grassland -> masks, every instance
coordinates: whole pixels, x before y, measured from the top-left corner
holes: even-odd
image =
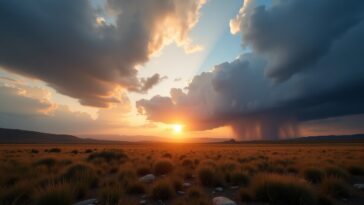
[[[186,204],[197,205],[212,204],[212,198],[216,196],[224,196],[233,200],[238,204],[286,204],[291,205],[308,204],[350,204],[357,205],[364,204],[364,191],[353,187],[353,184],[364,183],[364,144],[289,144],[283,145],[257,144],[247,145],[241,144],[233,145],[211,144],[132,144],[130,145],[0,145],[0,204],[69,205],[86,199],[95,198],[103,205],[124,204]],[[151,182],[142,182],[139,178],[152,173],[156,178]]]

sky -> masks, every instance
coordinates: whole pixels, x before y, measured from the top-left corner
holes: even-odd
[[[364,3],[335,0],[299,0],[295,1],[267,0],[152,0],[148,1],[104,0],[59,1],[55,0],[25,2],[20,0],[0,1],[0,127],[55,133],[62,133],[107,139],[133,140],[153,140],[161,137],[182,140],[201,138],[235,138],[243,140],[274,139],[303,136],[364,133],[364,94],[364,60],[361,56],[364,50],[362,39],[364,32]]]

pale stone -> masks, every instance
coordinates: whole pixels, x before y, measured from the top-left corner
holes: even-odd
[[[215,191],[219,192],[223,192],[223,188],[221,187],[217,187],[216,186]]]
[[[234,190],[239,189],[239,186],[231,186],[230,189]]]
[[[214,197],[213,200],[213,205],[238,205],[235,202],[230,199],[229,199],[225,197],[219,196],[221,197]]]
[[[81,201],[73,205],[94,205],[98,204],[98,200],[96,199],[90,199],[82,201]]]
[[[358,189],[363,190],[364,188],[364,184],[354,184],[353,187]]]
[[[153,182],[155,180],[155,176],[152,174],[147,174],[147,175],[140,177],[139,180],[140,182],[149,183]]]

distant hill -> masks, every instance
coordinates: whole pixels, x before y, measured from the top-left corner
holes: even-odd
[[[120,143],[127,143],[120,141],[115,141],[99,140],[87,138],[81,138],[71,135],[55,134],[43,133],[39,132],[22,130],[14,129],[8,129],[0,128],[0,144],[85,144],[89,143],[94,144]]]
[[[151,143],[174,142],[170,140],[165,140],[168,138],[163,138],[153,137],[151,141],[141,141],[142,136],[126,136],[126,140],[131,140],[137,138],[138,140],[133,142],[129,141],[107,140],[96,139],[90,138],[82,138],[71,135],[57,134],[43,133],[39,132],[22,130],[14,129],[8,129],[0,128],[0,144],[128,144],[135,143],[142,144],[147,143]],[[289,144],[302,143],[306,144],[315,143],[364,143],[364,134],[356,134],[354,135],[341,135],[319,136],[315,136],[295,138],[278,140],[271,140],[241,141],[237,141],[233,139],[225,140],[225,142],[223,138],[199,138],[189,139],[192,141],[186,141],[192,143],[201,143],[224,144]]]
[[[263,143],[272,144],[284,144],[305,143],[364,143],[364,134],[356,134],[352,135],[338,135],[318,136],[314,136],[302,137],[286,139],[274,140],[266,140],[244,141],[237,141],[233,139],[232,139],[225,141],[219,142],[217,143],[226,144],[239,144],[243,143],[246,144],[265,144]]]

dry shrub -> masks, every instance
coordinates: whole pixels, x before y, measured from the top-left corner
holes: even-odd
[[[183,181],[178,177],[172,177],[171,179],[173,186],[173,187],[175,191],[179,191],[183,189]]]
[[[34,205],[49,205],[51,204],[54,205],[72,205],[74,199],[71,186],[69,184],[63,183],[58,184],[52,183],[47,186],[43,188],[38,189],[36,194],[35,195]]]
[[[38,154],[39,152],[39,150],[35,149],[31,149],[31,153],[34,154]]]
[[[71,181],[81,181],[86,183],[90,185],[91,186],[95,186],[97,182],[97,176],[94,169],[91,167],[87,165],[81,164],[77,164],[70,166],[62,176],[63,179]]]
[[[172,154],[168,153],[164,153],[162,156],[163,158],[167,158],[171,159],[172,158]]]
[[[37,166],[45,166],[49,169],[56,165],[57,161],[55,159],[51,158],[43,158],[45,159],[41,159],[35,162],[34,165]]]
[[[267,202],[275,204],[300,205],[312,205],[317,203],[317,198],[312,188],[306,182],[295,177],[290,176],[286,176],[274,174],[258,174],[253,178],[252,185],[254,196],[257,200],[263,202]]]
[[[48,152],[53,153],[60,153],[61,151],[61,149],[59,148],[52,148],[48,150]]]
[[[134,170],[136,170],[131,166],[133,165],[127,164],[124,166],[120,167],[118,177],[120,181],[124,181],[124,182],[128,180],[136,179],[136,174]]]
[[[120,202],[122,195],[122,190],[120,185],[118,184],[113,184],[111,185],[107,185],[102,187],[99,191],[99,197],[101,204],[106,205],[118,205]]]
[[[88,191],[92,188],[96,187],[98,183],[98,178],[94,169],[91,167],[87,165],[81,164],[75,164],[77,165],[70,166],[66,171],[61,177],[61,180],[63,180],[67,181],[71,183],[75,191],[77,198],[81,198],[85,196]]]
[[[137,175],[139,176],[143,176],[147,174],[150,174],[152,171],[149,166],[141,166],[137,168]]]
[[[356,165],[350,165],[348,168],[349,173],[353,175],[364,175],[364,166]]]
[[[230,176],[229,178],[231,179],[229,179],[231,184],[233,185],[246,186],[248,185],[250,181],[250,177],[245,173],[240,171],[236,171],[232,172],[229,176]]]
[[[188,159],[184,159],[182,162],[182,166],[186,167],[187,168],[192,168],[194,164],[192,160]]]
[[[92,153],[94,151],[91,149],[87,149],[86,148],[85,153]]]
[[[246,188],[240,188],[237,193],[236,195],[236,199],[237,198],[239,202],[249,202],[253,200],[253,195],[251,191],[252,190],[250,190]]]
[[[189,197],[187,198],[194,199],[198,199],[204,196],[205,195],[203,191],[200,189],[196,187],[191,187],[188,191],[187,196]]]
[[[151,197],[155,200],[167,200],[172,198],[175,194],[175,192],[172,185],[170,181],[166,179],[158,181],[153,185],[152,190]]]
[[[218,186],[222,186],[224,185],[224,181],[222,173],[218,172],[219,171],[215,168],[210,166],[200,166],[197,171],[197,174],[199,181],[203,186],[208,187]]]
[[[159,160],[155,162],[154,167],[154,173],[157,175],[162,175],[167,174],[173,171],[173,164],[170,160],[164,159],[160,160]]]
[[[330,177],[330,176],[335,177],[341,178],[346,180],[349,179],[349,174],[343,169],[338,167],[332,166],[325,168],[326,172],[326,175]]]
[[[324,178],[321,184],[321,191],[326,195],[328,195],[335,198],[348,197],[351,195],[351,191],[352,191],[351,187],[341,178],[333,176],[328,177]]]
[[[144,186],[145,185],[137,181],[131,181],[127,183],[126,188],[126,193],[131,194],[142,194],[146,192],[146,190]]]
[[[95,160],[105,160],[106,162],[119,161],[125,160],[129,157],[122,151],[118,150],[119,151],[105,151],[93,153],[89,155],[88,160],[92,161]]]
[[[319,193],[318,200],[318,204],[321,205],[336,205],[335,201],[330,197],[321,193],[320,195]]]
[[[34,189],[34,184],[29,180],[25,181],[22,181],[18,183],[17,183],[13,186],[8,187],[6,186],[1,186],[0,189],[0,204],[10,204],[29,204],[33,195]]]
[[[323,169],[311,167],[312,168],[307,168],[303,170],[303,175],[306,180],[313,183],[320,183],[325,176],[325,171]]]

